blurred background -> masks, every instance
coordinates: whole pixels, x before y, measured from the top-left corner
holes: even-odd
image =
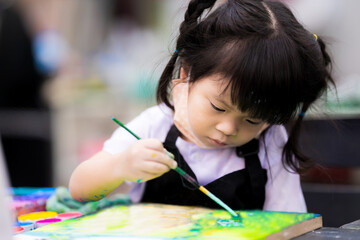
[[[0,135],[4,150],[12,186],[17,187],[29,186],[34,187],[67,186],[72,171],[80,163],[101,149],[104,142],[118,126],[111,121],[112,115],[126,123],[146,108],[155,104],[155,88],[162,71],[174,48],[174,43],[188,0],[0,0]],[[360,201],[360,58],[360,31],[357,26],[360,21],[360,16],[356,11],[360,6],[360,2],[356,0],[283,0],[289,6],[302,24],[328,42],[329,50],[334,60],[333,75],[337,84],[337,91],[331,90],[307,116],[301,136],[303,150],[313,156],[320,164],[303,177],[303,187],[309,211],[322,214],[325,226],[338,226],[360,218],[360,207],[356,206]]]

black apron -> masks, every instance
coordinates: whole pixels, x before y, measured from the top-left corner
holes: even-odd
[[[258,156],[259,145],[258,140],[254,139],[248,143],[236,149],[237,156],[245,158],[245,168],[228,174],[205,185],[204,187],[233,209],[239,210],[248,209],[262,209],[265,201],[265,186],[267,179],[266,170],[262,168]],[[141,202],[171,204],[178,205],[199,206],[211,208],[222,208],[211,199],[180,176],[177,172],[171,170],[159,177],[146,182],[145,190]],[[167,135],[164,146],[169,152],[173,153],[177,162],[179,167],[195,179],[197,180],[195,175],[178,150],[175,144],[180,133],[174,124]]]

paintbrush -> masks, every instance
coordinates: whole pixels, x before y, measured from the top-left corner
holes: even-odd
[[[209,191],[204,187],[200,185],[197,181],[188,174],[178,167],[174,168],[176,169],[171,169],[178,173],[186,180],[214,201],[230,213],[233,217],[237,218],[241,218],[240,215],[239,215],[221,200]],[[131,134],[137,139],[140,140],[140,137],[139,137],[129,129],[122,123],[114,117],[112,117],[112,120],[118,124],[126,130]],[[167,153],[173,160],[174,158],[173,154],[172,154],[166,150]]]

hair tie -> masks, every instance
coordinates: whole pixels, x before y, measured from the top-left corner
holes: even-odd
[[[305,112],[300,112],[299,115],[300,117],[304,117],[305,116]]]
[[[316,42],[318,40],[318,36],[315,34],[313,34],[315,38]]]

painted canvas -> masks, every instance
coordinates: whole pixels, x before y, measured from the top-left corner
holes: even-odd
[[[322,220],[320,215],[308,213],[297,213],[262,211],[237,211],[240,215],[242,219],[235,219],[227,212],[223,210],[215,210],[203,208],[157,204],[137,204],[139,205],[119,206],[115,206],[101,211],[95,214],[86,216],[80,218],[67,220],[42,227],[33,231],[18,235],[13,239],[20,240],[27,240],[94,239],[160,239],[165,240],[176,239],[288,239],[318,228],[322,227]]]

